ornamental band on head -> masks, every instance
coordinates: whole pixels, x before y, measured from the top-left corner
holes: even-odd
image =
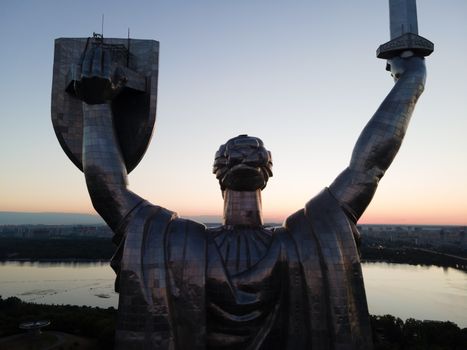
[[[271,153],[265,148],[261,139],[246,135],[240,135],[229,140],[223,145],[222,144],[216,153],[213,168],[213,172],[218,180],[222,191],[228,189],[238,191],[253,191],[265,188],[268,180],[272,175],[272,160]]]

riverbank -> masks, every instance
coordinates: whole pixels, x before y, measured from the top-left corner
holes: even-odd
[[[64,261],[75,262],[82,261],[108,261],[114,253],[116,248],[110,239],[106,238],[77,238],[55,239],[33,239],[11,238],[0,238],[0,261],[51,261],[55,262]]]
[[[21,262],[61,263],[108,262],[115,251],[115,246],[110,239],[100,238],[35,239],[9,238],[0,238],[0,262],[14,261]],[[415,265],[430,265],[442,267],[450,267],[467,272],[467,257],[450,254],[445,252],[410,246],[399,247],[378,245],[368,245],[364,242],[361,248],[361,260],[369,262],[386,262]]]
[[[369,247],[363,246],[361,249],[361,256],[362,262],[383,262],[404,264],[417,265],[429,265],[441,267],[449,267],[464,271],[467,271],[467,258],[462,257],[435,251],[427,249],[410,247],[398,248],[389,248],[381,246],[375,247]]]

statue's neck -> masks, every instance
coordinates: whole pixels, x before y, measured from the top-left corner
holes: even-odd
[[[251,191],[235,191],[227,189],[223,192],[224,202],[224,225],[230,225],[263,226],[261,194],[261,190]]]

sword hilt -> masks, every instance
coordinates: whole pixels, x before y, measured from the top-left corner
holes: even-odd
[[[412,51],[414,55],[422,57],[429,56],[434,50],[434,45],[432,42],[425,38],[413,33],[406,33],[396,38],[395,38],[384,44],[380,45],[376,52],[376,57],[383,59],[390,59],[401,55],[405,51]]]

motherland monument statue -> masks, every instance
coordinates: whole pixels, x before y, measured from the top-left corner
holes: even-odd
[[[127,188],[127,175],[140,161],[150,140],[155,119],[159,46],[157,41],[103,38],[100,34],[89,38],[62,38],[55,41],[54,75],[52,97],[52,118],[56,134],[66,154],[84,173],[89,193],[94,207],[115,234],[114,240],[118,247],[111,263],[117,274],[115,286],[119,294],[118,317],[116,329],[116,349],[372,349],[371,331],[358,249],[360,239],[356,224],[370,202],[382,177],[399,150],[416,103],[424,88],[426,76],[424,57],[433,52],[433,44],[418,35],[415,0],[390,0],[391,41],[378,49],[378,57],[386,59],[395,84],[357,140],[349,166],[300,210],[289,216],[281,227],[264,227],[260,195],[272,173],[272,156],[259,138],[245,135],[234,137],[221,146],[215,155],[213,171],[220,185],[224,202],[223,226],[211,229],[197,222],[180,218],[172,211],[150,203]]]

